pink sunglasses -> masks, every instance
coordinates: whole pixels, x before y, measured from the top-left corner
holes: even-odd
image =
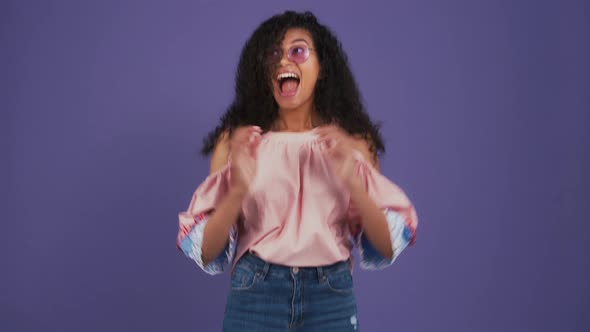
[[[310,52],[314,49],[304,45],[295,45],[290,47],[287,53],[287,58],[291,61],[297,64],[301,64],[305,62],[309,58]],[[283,53],[282,49],[278,48],[273,48],[269,53],[266,60],[270,63],[278,63],[282,59]]]

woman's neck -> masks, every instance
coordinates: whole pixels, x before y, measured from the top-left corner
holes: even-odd
[[[273,130],[278,131],[298,132],[311,130],[319,125],[319,120],[317,115],[312,110],[305,111],[291,110],[287,110],[279,109],[279,117],[273,126]]]

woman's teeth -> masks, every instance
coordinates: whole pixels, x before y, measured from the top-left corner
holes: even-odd
[[[277,80],[279,81],[286,78],[290,78],[299,79],[299,77],[294,73],[282,73],[277,76]]]

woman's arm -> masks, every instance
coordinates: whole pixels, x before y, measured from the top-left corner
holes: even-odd
[[[391,260],[394,254],[391,241],[389,225],[383,212],[373,201],[363,187],[359,180],[358,183],[349,185],[349,189],[351,196],[351,202],[355,207],[362,222],[364,233],[367,238],[379,253],[386,259]],[[350,181],[354,182],[358,181]]]
[[[203,232],[202,259],[204,266],[216,258],[224,249],[227,243],[230,232],[240,215],[242,203],[255,172],[255,161],[253,157],[253,153],[260,138],[260,130],[256,127],[244,127],[237,129],[230,141],[227,133],[222,134],[219,141],[214,150],[211,161],[210,171],[215,172],[228,162],[230,151],[233,151],[231,170],[231,181],[228,193],[221,202],[211,214]]]
[[[347,184],[351,195],[351,202],[355,207],[362,221],[364,229],[364,233],[367,238],[375,248],[384,258],[391,259],[394,255],[390,235],[389,225],[383,212],[373,201],[363,186],[361,180],[354,176],[352,180]],[[379,162],[377,157],[371,153],[366,140],[355,138],[353,140],[355,149],[362,153],[365,159],[371,163],[376,170],[379,170]]]
[[[228,240],[231,229],[237,220],[241,210],[241,204],[245,194],[230,189],[228,194],[210,216],[208,221],[204,228],[202,250],[202,257],[203,265],[206,266],[220,254],[224,250]]]
[[[389,226],[383,212],[371,198],[365,189],[363,181],[357,176],[357,163],[353,155],[355,150],[360,151],[364,156],[366,160],[378,167],[377,157],[369,152],[368,143],[362,139],[350,136],[340,128],[334,125],[330,125],[318,129],[318,133],[328,146],[326,152],[330,157],[333,172],[341,179],[349,191],[352,204],[356,209],[362,222],[366,237],[383,257],[393,257],[393,250],[390,237]]]

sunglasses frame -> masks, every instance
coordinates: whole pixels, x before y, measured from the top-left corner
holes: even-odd
[[[304,63],[309,59],[310,53],[315,49],[304,44],[302,45],[294,45],[290,47],[287,51],[287,56],[288,60],[293,62],[299,65]],[[270,63],[279,63],[283,57],[283,49],[281,48],[277,48],[272,50],[271,55],[267,56],[267,61]],[[292,59],[293,49],[298,48],[298,47],[307,50],[305,53],[303,61],[299,62],[296,61]],[[278,50],[278,55],[274,56],[273,53]]]

